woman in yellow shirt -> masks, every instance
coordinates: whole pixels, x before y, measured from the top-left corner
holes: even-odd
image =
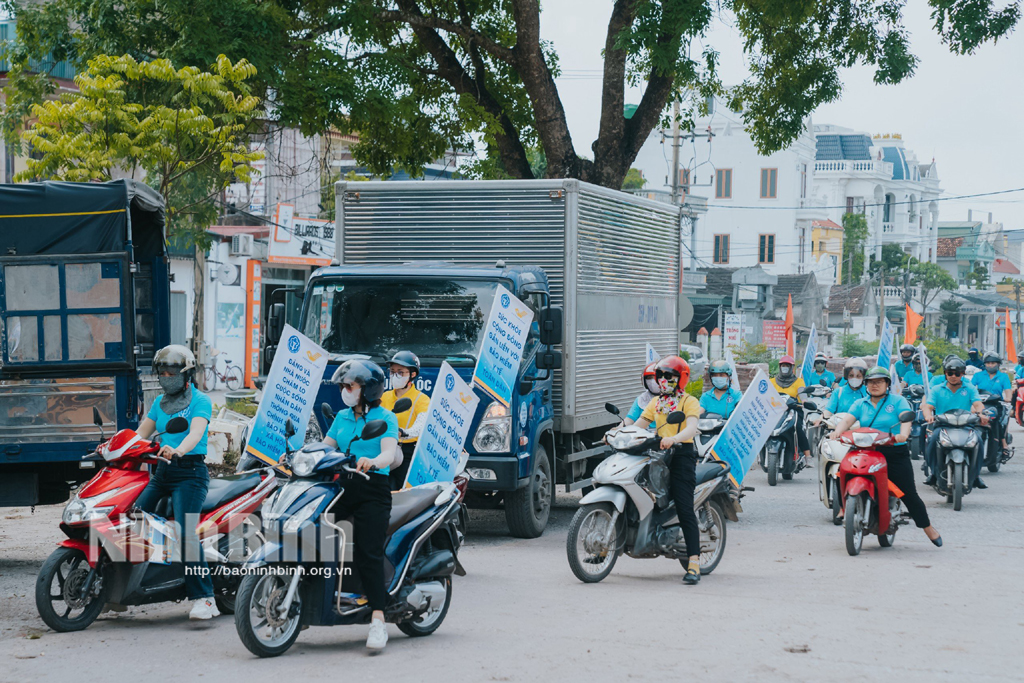
[[[639,428],[646,428],[654,422],[657,435],[661,437],[661,450],[673,449],[669,466],[671,475],[670,490],[682,530],[689,558],[687,570],[683,582],[694,586],[700,579],[700,534],[697,517],[693,507],[697,454],[693,441],[697,433],[697,423],[700,412],[699,400],[683,391],[690,378],[690,368],[685,360],[677,356],[672,356],[659,360],[655,370],[655,375],[662,393],[651,400],[636,423]],[[687,417],[682,424],[675,425],[667,423],[668,414],[679,411]]]
[[[384,393],[381,399],[381,406],[391,411],[400,398],[409,398],[413,405],[409,410],[396,414],[400,431],[399,444],[404,456],[402,464],[396,468],[392,468],[389,475],[392,490],[400,490],[404,485],[411,458],[420,435],[425,425],[430,399],[413,385],[420,372],[420,363],[417,356],[410,351],[398,351],[390,361],[390,390]]]
[[[779,370],[776,376],[770,380],[780,394],[793,398],[802,404],[802,398],[799,391],[806,386],[803,377],[797,378],[795,372],[795,362],[793,357],[789,355],[783,355],[779,362]],[[811,458],[809,443],[804,429],[802,408],[796,422],[796,426],[798,446],[805,459],[805,463],[809,466]]]

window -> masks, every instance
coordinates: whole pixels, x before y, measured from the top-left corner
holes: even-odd
[[[685,196],[689,194],[690,176],[690,169],[679,169],[679,183],[680,193]]]
[[[759,237],[759,250],[758,255],[760,264],[771,264],[775,262],[775,234],[761,234]]]
[[[714,235],[713,263],[718,264],[725,264],[729,263],[729,235],[725,234]]]
[[[777,179],[778,169],[774,168],[761,169],[761,174],[760,197],[763,199],[775,199],[777,196]]]
[[[731,198],[732,169],[718,169],[716,172],[716,182],[715,199],[727,199]]]
[[[854,205],[855,197],[846,197],[846,213],[854,213]]]

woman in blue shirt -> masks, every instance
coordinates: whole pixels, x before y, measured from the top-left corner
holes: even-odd
[[[835,374],[826,369],[827,365],[827,359],[824,354],[818,352],[813,361],[813,371],[804,378],[806,386],[817,385],[821,385],[823,380],[825,386],[832,387],[836,380]]]
[[[1004,401],[1012,401],[1012,383],[1009,376],[1000,370],[1001,357],[993,353],[987,353],[984,357],[985,371],[976,373],[972,379],[972,384],[981,392],[998,396]],[[1002,404],[998,404],[996,408],[997,412],[997,418],[992,424],[990,434],[992,438],[987,446],[994,447],[997,443],[1005,453],[1008,448],[1004,434],[1000,434],[1003,424],[1004,412]]]
[[[830,438],[834,439],[847,430],[857,421],[862,428],[873,429],[895,435],[896,445],[881,447],[877,449],[886,459],[888,479],[903,492],[902,501],[916,524],[937,547],[943,544],[938,532],[930,523],[925,505],[916,491],[913,468],[907,443],[913,423],[900,423],[899,414],[910,410],[910,405],[903,397],[889,393],[892,380],[887,369],[877,366],[867,372],[865,382],[869,396],[854,403],[849,412],[843,416]]]
[[[867,367],[865,362],[860,358],[850,358],[844,365],[843,380],[830,396],[829,401],[823,411],[824,417],[830,417],[834,414],[847,413],[854,402],[867,396],[866,390],[863,384]]]
[[[179,525],[185,562],[185,586],[188,599],[193,602],[190,619],[210,619],[220,614],[214,599],[213,583],[195,531],[209,485],[209,474],[204,460],[207,450],[207,429],[212,416],[212,405],[209,398],[192,385],[191,380],[196,366],[195,357],[187,347],[171,344],[156,352],[152,365],[164,394],[155,400],[136,433],[145,440],[156,432],[161,432],[159,456],[171,460],[156,466],[148,484],[136,502],[136,507],[146,512],[154,512],[160,500],[169,494],[174,521]],[[177,434],[163,433],[170,419],[181,416],[189,421],[189,431]]]
[[[709,373],[713,387],[711,391],[705,392],[700,399],[700,406],[702,411],[708,413],[714,413],[728,419],[742,397],[742,393],[731,387],[732,366],[725,360],[716,360],[710,364]]]
[[[343,403],[348,407],[337,414],[324,440],[327,445],[349,452],[357,458],[356,468],[369,478],[348,473],[343,494],[332,510],[337,519],[353,518],[353,560],[358,570],[362,586],[372,612],[366,648],[375,652],[382,650],[388,642],[384,616],[388,595],[384,572],[384,550],[392,503],[388,474],[398,446],[399,429],[396,415],[380,406],[385,384],[385,375],[380,366],[366,360],[352,360],[341,365],[331,378],[339,386]],[[380,419],[387,423],[387,430],[382,436],[368,440],[357,440],[367,422]]]

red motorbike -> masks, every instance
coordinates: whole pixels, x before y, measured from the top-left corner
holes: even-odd
[[[1016,390],[1014,396],[1014,414],[1019,426],[1024,426],[1024,378],[1015,379]]]
[[[859,428],[845,432],[839,437],[839,441],[852,447],[841,462],[839,470],[839,486],[844,504],[844,518],[846,545],[849,554],[854,556],[860,554],[864,533],[877,534],[881,547],[892,547],[898,526],[908,523],[907,514],[903,511],[901,500],[904,493],[888,479],[886,458],[876,448],[896,445],[894,435],[873,429]],[[900,415],[900,422],[912,422],[915,417],[913,411],[906,411]]]
[[[185,600],[184,567],[180,562],[173,562],[175,539],[149,533],[160,521],[138,512],[134,504],[148,483],[151,474],[141,466],[169,461],[158,456],[159,440],[144,440],[129,428],[118,432],[82,459],[104,464],[98,473],[77,491],[63,511],[60,527],[67,537],[43,564],[36,581],[36,606],[43,621],[58,633],[85,629],[105,608],[123,611],[125,606]],[[276,477],[268,470],[212,479],[196,530],[210,569],[219,610],[232,614],[243,562],[261,543],[261,524],[257,512],[268,494],[277,487]],[[190,428],[187,419],[179,417],[169,420],[166,433],[181,433]],[[168,520],[171,516],[169,497],[159,501],[155,514]],[[103,425],[98,411],[94,411],[96,425]]]

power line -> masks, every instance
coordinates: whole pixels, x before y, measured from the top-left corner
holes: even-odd
[[[946,197],[940,197],[925,201],[926,200],[873,203],[858,204],[856,208],[879,207],[918,204],[945,201],[952,201],[1000,195],[1019,192],[1024,192],[1024,187],[989,192]],[[713,209],[770,210],[831,209],[847,209],[847,205],[823,206],[757,206],[722,204],[708,204],[707,209]]]

